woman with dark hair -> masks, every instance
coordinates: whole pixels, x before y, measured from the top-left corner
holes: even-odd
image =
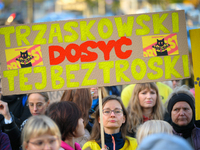
[[[68,90],[64,91],[64,92],[61,98],[61,101],[71,101],[77,104],[80,109],[82,113],[82,117],[84,120],[84,125],[86,126],[89,120],[89,111],[92,104],[92,100],[90,90],[86,88],[84,89],[78,89]]]
[[[80,109],[82,113],[82,117],[84,121],[85,133],[84,135],[75,139],[75,142],[79,143],[81,147],[89,140],[90,136],[90,129],[91,131],[89,124],[89,111],[92,104],[92,102],[91,93],[89,88],[84,88],[82,89],[78,89],[68,90],[64,91],[64,92],[62,96],[61,101],[71,101],[77,104]]]
[[[132,137],[135,137],[136,131],[138,127],[138,126],[142,124],[148,120],[163,120],[164,115],[165,111],[164,107],[162,103],[156,83],[152,82],[150,83],[144,83],[136,84],[133,91],[132,97],[130,100],[128,108],[127,108],[129,116],[128,127],[128,135]]]
[[[84,122],[82,118],[82,114],[79,108],[74,102],[64,101],[62,102],[56,102],[51,104],[48,108],[46,112],[46,115],[50,117],[51,119],[55,121],[55,122],[58,126],[60,130],[62,139],[61,144],[61,150],[81,150],[81,148],[79,144],[74,141],[75,139],[75,138],[83,136],[85,134],[84,127]]]
[[[184,85],[183,86],[175,88],[174,90],[169,97],[167,109],[171,120],[171,124],[173,128],[173,132],[174,134],[182,137],[188,141],[189,143],[195,150],[199,150],[200,148],[200,128],[197,128],[195,124],[195,106],[194,101],[195,99],[192,93],[190,92],[188,87]]]
[[[105,143],[106,147],[110,149],[131,150],[135,150],[137,146],[137,143],[135,138],[127,137],[126,134],[126,126],[128,117],[127,114],[126,110],[120,98],[116,96],[112,95],[108,96],[103,99],[102,105],[103,111],[102,109],[103,117],[103,123],[105,139]],[[99,110],[96,111],[95,122],[92,131],[91,137],[89,141],[84,144],[83,149],[87,149],[98,150],[102,149],[101,144],[100,122],[99,114]]]

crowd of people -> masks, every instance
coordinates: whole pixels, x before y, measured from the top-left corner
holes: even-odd
[[[163,82],[140,83],[128,85],[120,91],[115,87],[101,87],[101,96],[98,95],[98,88],[95,87],[82,89],[65,90],[59,102],[51,102],[46,92],[24,94],[20,95],[5,96],[0,92],[0,150],[38,150],[42,149],[57,150],[137,150],[147,150],[151,149],[155,150],[166,149],[174,150],[181,149],[196,150],[200,149],[200,130],[198,122],[195,119],[195,98],[189,87],[180,84],[175,85],[176,81],[172,87]],[[99,105],[99,98],[102,97],[102,111]],[[102,142],[102,135],[105,141]],[[99,118],[102,114],[102,120]],[[101,127],[101,126],[103,126],[103,133]]]

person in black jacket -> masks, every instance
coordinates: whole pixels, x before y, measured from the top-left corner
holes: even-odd
[[[10,111],[9,113],[8,105],[7,103],[0,100],[0,114],[2,114],[1,117],[0,127],[2,131],[6,133],[9,137],[12,149],[14,150],[18,150],[20,145],[20,141],[21,133],[17,125],[14,120],[9,121],[5,122],[5,118],[6,120],[10,120],[10,118],[14,118],[13,114]]]
[[[9,111],[9,108],[8,103],[0,100],[0,115],[1,113],[4,117],[4,118],[1,122],[1,127],[3,132],[5,132],[9,136],[11,143],[12,149],[14,150],[18,150],[21,145],[20,136],[21,138],[21,132],[23,128],[23,127],[28,119],[24,120],[22,124],[20,126],[20,130],[18,127],[16,123],[15,122],[15,118],[13,114]],[[48,94],[46,92],[43,92],[39,93],[32,93],[28,94],[28,104],[31,115],[43,115],[50,101],[49,100]]]

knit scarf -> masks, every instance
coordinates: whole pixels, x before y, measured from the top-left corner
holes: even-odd
[[[194,119],[192,119],[190,123],[188,125],[184,126],[179,126],[173,122],[171,124],[174,130],[181,136],[186,139],[189,137],[191,137],[192,131],[194,128]]]

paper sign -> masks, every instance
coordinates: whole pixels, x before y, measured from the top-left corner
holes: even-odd
[[[29,24],[22,24],[11,26],[2,26],[0,29],[1,53],[0,57],[2,78],[3,94],[5,95],[26,93],[48,91],[61,91],[70,89],[96,87],[148,82],[161,81],[188,78],[190,77],[189,67],[187,38],[185,16],[184,10],[178,11],[169,11],[153,13],[93,18],[52,22]]]
[[[162,56],[174,55],[179,54],[178,49],[177,34],[165,34],[167,35],[151,36],[146,36],[142,37],[143,47],[143,56],[145,57]]]
[[[5,50],[7,65],[7,69],[16,69],[28,67],[32,66],[43,65],[43,61],[42,56],[41,49],[40,45],[34,45],[32,46],[25,47],[19,48],[7,49]]]
[[[199,70],[200,63],[199,59],[200,53],[199,45],[200,41],[200,29],[191,29],[193,30],[189,30],[191,42],[192,54],[193,66],[194,78],[195,94],[195,106],[196,106],[198,107],[195,107],[196,115],[196,120],[200,120],[200,108],[199,110],[200,103],[199,98],[200,100],[200,68]]]

